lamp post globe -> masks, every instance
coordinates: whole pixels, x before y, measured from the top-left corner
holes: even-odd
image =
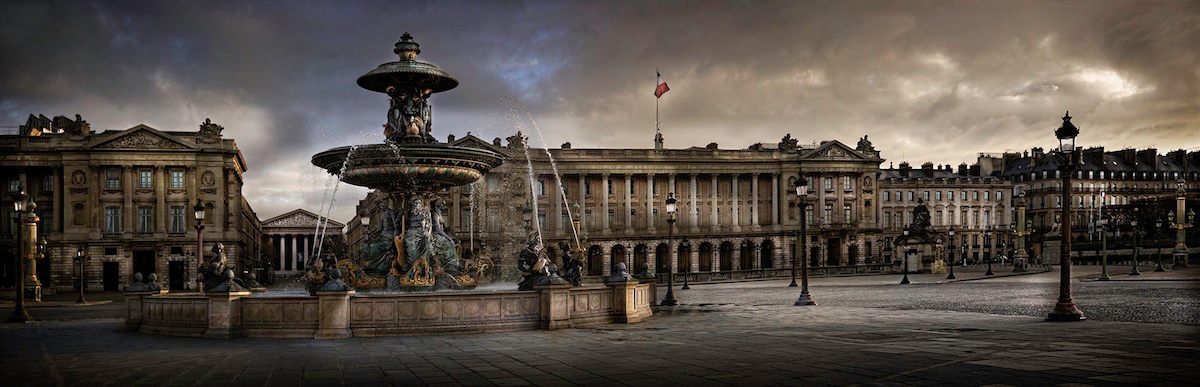
[[[666,294],[660,305],[669,306],[677,305],[678,301],[673,292],[674,281],[673,268],[675,265],[675,256],[673,246],[673,229],[675,221],[676,211],[676,199],[673,192],[669,192],[665,201],[666,210],[668,214],[668,237],[667,254],[668,264],[666,265],[668,270],[668,286]]]

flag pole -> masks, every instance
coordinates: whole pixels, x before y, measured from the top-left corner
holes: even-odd
[[[660,97],[656,95],[656,118],[655,122],[656,126],[656,134],[660,133],[659,110],[659,101]],[[656,70],[656,88],[657,88],[660,75],[658,67]]]

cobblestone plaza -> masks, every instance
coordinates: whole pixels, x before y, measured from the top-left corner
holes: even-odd
[[[654,317],[634,325],[609,325],[591,329],[334,340],[255,339],[215,340],[165,337],[121,332],[120,303],[88,307],[38,307],[31,312],[39,321],[28,326],[0,326],[0,371],[11,385],[476,385],[962,385],[1188,385],[1200,375],[1194,366],[1200,357],[1200,329],[1196,311],[1200,306],[1200,268],[1145,273],[1141,278],[1119,275],[1106,282],[1094,281],[1098,266],[1076,267],[1076,300],[1090,320],[1075,324],[1043,323],[1044,313],[1052,307],[1058,271],[985,278],[980,267],[961,270],[960,280],[948,282],[939,275],[912,274],[913,285],[897,285],[897,275],[813,278],[811,291],[821,306],[792,307],[797,290],[778,280],[697,285],[678,292],[681,306],[656,309]]]

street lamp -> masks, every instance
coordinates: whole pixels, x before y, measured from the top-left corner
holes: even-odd
[[[1186,188],[1186,182],[1181,176],[1176,182],[1176,211],[1178,218],[1172,220],[1173,226],[1176,230],[1176,243],[1173,252],[1173,268],[1186,268],[1188,265],[1188,249],[1186,245],[1186,229],[1191,227],[1194,223],[1195,214],[1193,210],[1187,210],[1185,224],[1185,212],[1187,191]]]
[[[954,241],[954,237],[956,233],[953,227],[951,227],[948,232],[949,238],[948,244],[949,248],[947,249],[949,261],[949,276],[945,279],[951,280],[956,279],[954,272],[953,251]]]
[[[204,229],[204,222],[206,214],[205,208],[198,197],[192,211],[194,211],[195,227],[197,231],[197,247],[196,251],[197,261],[197,268],[200,268],[203,264],[203,244],[202,233]],[[204,280],[203,275],[197,272],[196,279],[198,291],[203,292],[204,290]]]
[[[1165,268],[1162,266],[1161,257],[1161,248],[1158,248],[1155,255],[1156,261],[1156,265],[1155,272],[1165,272]],[[1155,221],[1155,237],[1160,238],[1161,231],[1163,227],[1163,220],[1160,218]]]
[[[802,287],[800,295],[793,305],[802,306],[817,305],[816,301],[811,297],[808,288],[808,275],[807,264],[808,264],[806,244],[807,237],[806,230],[807,221],[806,216],[807,199],[808,193],[807,188],[808,182],[801,171],[795,183],[795,191],[797,196],[800,216],[799,246],[800,254]],[[795,265],[793,261],[793,285]],[[795,260],[795,253],[793,257]]]
[[[684,280],[684,284],[680,289],[690,289],[688,279],[690,271],[691,261],[690,257],[691,255],[691,248],[690,243],[685,236],[680,244],[681,248],[686,248],[689,256],[688,264],[683,266],[685,267],[682,269]]]
[[[792,246],[791,269],[791,281],[788,287],[797,287],[798,285],[796,281],[796,266],[797,260],[796,243],[793,243]],[[799,231],[793,231],[792,234],[794,240],[798,241],[799,235]]]
[[[1097,280],[1104,281],[1110,280],[1107,269],[1107,237],[1108,231],[1109,215],[1102,212],[1099,221],[1098,219],[1099,226],[1098,228],[1101,234],[1102,248],[1101,259],[1102,271]]]
[[[1140,214],[1140,208],[1136,207],[1133,209],[1134,215],[1130,221],[1130,225],[1132,229],[1132,237],[1134,240],[1132,266],[1129,276],[1135,276],[1140,275],[1138,268],[1138,256],[1140,245],[1140,237],[1141,231],[1138,227],[1138,218]]]
[[[992,246],[993,241],[992,240],[993,233],[992,226],[988,225],[985,230],[985,243],[986,247],[990,249]],[[994,275],[992,268],[992,262],[994,259],[994,257],[989,255],[987,257],[987,270],[985,275],[990,276]]]
[[[903,271],[904,275],[900,284],[910,284],[910,281],[908,277],[908,257],[909,253],[907,245],[908,243],[909,230],[905,229],[903,232],[904,239],[902,240],[904,245],[903,254],[904,255],[903,262]]]
[[[27,216],[26,212],[28,196],[22,188],[18,186],[16,191],[11,196],[14,209],[18,215],[17,222],[17,238],[16,297],[13,311],[6,321],[10,323],[28,323],[33,320],[25,308],[24,275],[25,248],[23,238],[23,233]]]
[[[84,297],[85,287],[85,261],[89,259],[85,254],[85,248],[81,245],[76,252],[75,259],[79,266],[79,297],[76,302],[76,304],[86,304],[87,302]]]
[[[962,238],[961,247],[962,264],[964,268],[967,266],[967,240],[966,242],[967,237],[965,234]]]
[[[1078,153],[1075,146],[1075,140],[1079,133],[1079,129],[1070,122],[1069,112],[1062,117],[1063,122],[1059,128],[1054,131],[1060,143],[1060,152],[1065,162],[1061,165],[1062,177],[1062,226],[1063,238],[1061,246],[1060,263],[1061,267],[1059,297],[1053,310],[1047,317],[1047,321],[1081,321],[1086,319],[1081,311],[1074,303],[1071,294],[1071,239],[1072,234],[1071,219],[1072,204],[1071,197],[1071,174],[1075,171],[1078,160]]]
[[[675,264],[675,258],[672,250],[673,244],[673,229],[676,218],[676,199],[673,192],[669,192],[665,201],[666,210],[668,214],[668,248],[667,255],[668,263],[667,267],[668,271],[668,288],[665,296],[660,305],[667,306],[673,306],[678,304],[678,301],[673,293],[674,278],[673,273],[673,267]]]

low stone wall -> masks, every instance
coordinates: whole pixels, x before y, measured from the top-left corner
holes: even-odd
[[[333,338],[436,334],[566,328],[612,323],[635,323],[650,316],[655,284],[632,281],[576,288],[565,285],[552,285],[532,291],[482,292],[447,292],[396,294],[357,294],[353,292],[322,292],[315,296],[251,297],[249,292],[197,294],[127,293],[128,306],[126,328],[145,333],[213,338],[246,337],[301,338]]]

